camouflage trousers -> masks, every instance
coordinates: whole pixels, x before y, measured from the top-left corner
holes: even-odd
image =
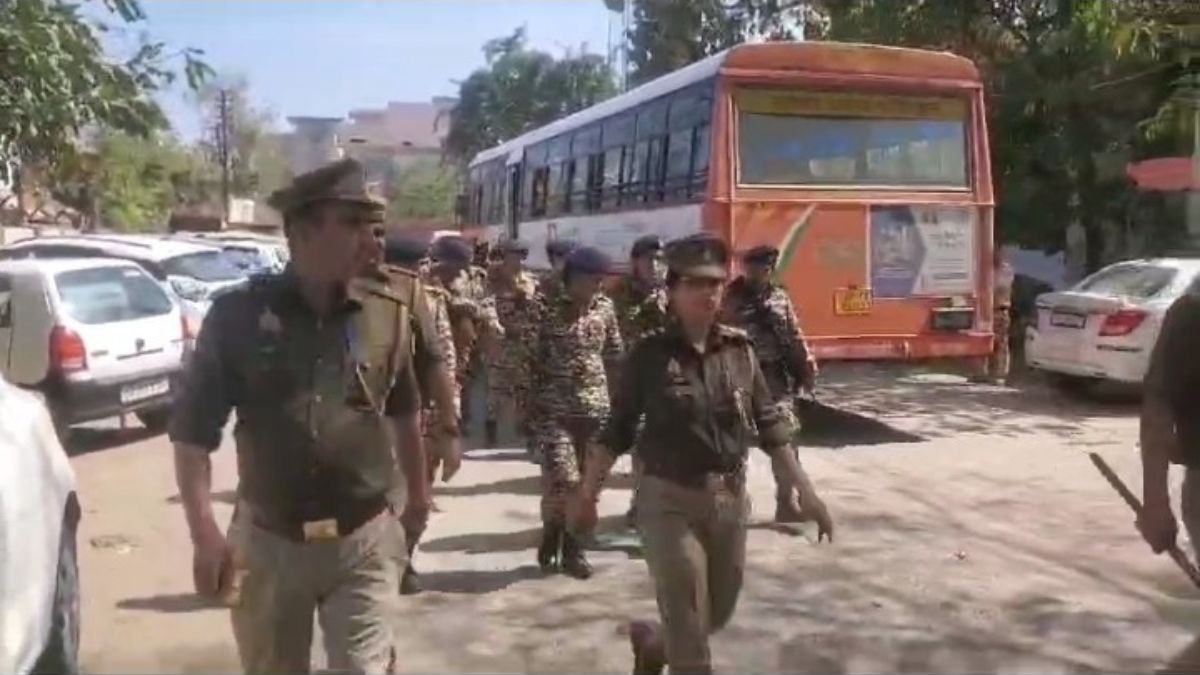
[[[494,365],[489,365],[487,376],[486,407],[486,421],[495,422],[499,420],[503,411],[510,406],[519,422],[525,416],[528,397],[528,381],[521,369]]]
[[[602,422],[601,418],[572,417],[563,419],[546,421],[539,425],[535,439],[541,451],[541,514],[543,523],[558,525],[565,523],[567,499],[579,488],[588,450],[597,441]]]
[[[793,435],[800,430],[800,421],[795,412],[795,393],[786,377],[782,373],[782,364],[762,363],[762,369],[772,397],[772,402],[779,410],[780,415],[787,421],[793,430]],[[772,462],[772,471],[776,486],[776,494],[777,500],[786,500],[790,498],[794,491],[789,479],[782,473],[781,467]],[[794,441],[791,448],[796,455],[796,447]]]

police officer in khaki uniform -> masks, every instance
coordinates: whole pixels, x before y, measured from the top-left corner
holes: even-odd
[[[382,206],[367,193],[361,165],[347,159],[297,177],[291,186],[272,195],[270,203],[283,214],[292,262],[281,275],[260,278],[216,300],[205,321],[171,423],[177,478],[194,547],[194,578],[198,593],[223,596],[231,606],[234,632],[244,670],[251,673],[308,673],[314,611],[321,624],[331,670],[380,673],[391,668],[393,619],[401,569],[406,559],[403,529],[422,530],[428,514],[428,494],[419,427],[420,398],[415,369],[418,359],[437,367],[440,360],[424,297],[416,277],[363,273],[375,252],[372,225],[382,220]],[[219,447],[225,423],[237,409],[238,502],[227,541],[212,513],[210,453]],[[392,515],[391,495],[400,463],[408,493],[400,522]]]
[[[1178,526],[1171,504],[1168,480],[1170,464],[1186,467],[1181,493],[1181,514],[1191,542],[1200,555],[1200,352],[1196,348],[1196,336],[1200,334],[1200,289],[1194,286],[1172,304],[1164,318],[1143,385],[1143,406],[1140,423],[1140,440],[1143,469],[1143,511],[1138,523],[1143,536],[1156,553],[1161,553],[1175,543]]]
[[[658,672],[668,664],[672,673],[710,673],[709,635],[729,622],[741,588],[749,505],[744,482],[748,448],[755,443],[765,450],[798,491],[803,505],[819,525],[818,539],[833,538],[832,520],[789,446],[791,428],[774,402],[746,332],[715,323],[727,273],[728,251],[723,241],[707,236],[694,236],[672,242],[666,251],[671,315],[665,328],[643,338],[629,353],[600,446],[592,450],[582,488],[574,502],[572,521],[577,530],[590,530],[596,523],[596,503],[604,477],[617,455],[627,452],[636,439],[644,471],[639,487],[637,516],[649,570],[653,578],[662,622],[633,622],[630,632],[634,650],[635,672]],[[638,419],[645,421],[638,437]]]

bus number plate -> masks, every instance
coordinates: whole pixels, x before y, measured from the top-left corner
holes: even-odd
[[[870,289],[864,288],[852,288],[850,289],[837,289],[834,293],[834,306],[835,314],[844,315],[858,315],[871,313],[872,298]]]

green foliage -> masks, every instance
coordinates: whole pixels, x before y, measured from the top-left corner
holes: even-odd
[[[459,190],[458,172],[454,168],[434,159],[418,161],[396,171],[387,188],[388,201],[387,216],[389,221],[400,221],[416,219],[453,218],[455,198]]]
[[[167,54],[164,43],[145,41],[131,58],[119,63],[105,54],[97,34],[108,26],[85,19],[81,3],[58,0],[4,0],[0,2],[0,164],[10,160],[51,165],[76,154],[75,139],[84,127],[97,125],[143,136],[166,127],[165,117],[151,95],[177,78],[167,62],[177,57]],[[198,86],[210,71],[196,50],[184,49],[179,55],[189,85]],[[138,23],[146,18],[137,0],[104,0],[103,5],[124,23]]]
[[[451,124],[445,144],[447,155],[460,162],[465,162],[482,150],[594,104],[612,95],[615,90],[613,75],[602,57],[588,53],[567,54],[561,59],[528,48],[524,29],[519,29],[509,36],[490,41],[484,47],[487,66],[475,71],[459,84],[459,102],[451,114]]]
[[[98,141],[96,158],[83,183],[88,186],[86,196],[94,200],[94,204],[76,206],[89,206],[97,211],[105,224],[115,229],[127,231],[165,231],[171,210],[179,204],[197,200],[196,191],[211,190],[213,177],[200,157],[192,150],[168,137],[157,135],[146,137],[115,132],[104,134]]]
[[[194,100],[202,112],[206,132],[199,146],[219,172],[220,162],[218,148],[217,131],[221,121],[221,93],[225,92],[230,134],[230,188],[233,196],[263,199],[275,190],[287,184],[291,178],[290,165],[282,137],[279,133],[276,115],[272,111],[254,107],[250,102],[248,80],[239,76],[221,76],[208,81],[195,92]]]
[[[752,38],[787,40],[801,37],[805,24],[816,23],[809,3],[777,0],[640,0],[634,5],[633,23],[627,36],[631,84],[636,85],[656,78],[702,58],[716,53]]]

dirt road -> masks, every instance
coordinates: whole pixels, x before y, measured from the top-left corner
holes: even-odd
[[[1132,529],[1132,515],[1091,467],[1085,453],[1098,451],[1140,492],[1133,407],[1072,402],[1041,386],[1007,389],[972,386],[950,376],[884,374],[866,367],[828,373],[821,401],[871,415],[888,425],[865,423],[853,434],[816,434],[823,446],[803,449],[802,458],[834,512],[840,528],[835,546],[814,545],[811,530],[796,536],[769,527],[773,489],[766,457],[754,457],[750,478],[757,519],[749,539],[747,584],[734,623],[713,640],[718,669],[743,672],[824,672],[1149,671],[1171,660],[1200,633],[1200,596],[1165,559],[1150,556]],[[635,553],[607,549],[591,554],[599,573],[589,582],[540,577],[532,561],[538,525],[536,472],[517,451],[475,452],[454,484],[439,489],[439,506],[418,559],[428,591],[405,601],[398,624],[402,672],[628,672],[631,662],[622,628],[628,619],[655,613],[647,572]],[[89,672],[212,672],[238,669],[226,612],[201,605],[190,594],[190,550],[174,487],[170,450],[165,440],[99,432],[85,436],[75,461],[85,513],[80,540],[84,589],[83,662]],[[216,455],[220,516],[228,517],[234,483],[232,447]],[[628,489],[609,489],[600,506],[614,528],[628,501]]]

